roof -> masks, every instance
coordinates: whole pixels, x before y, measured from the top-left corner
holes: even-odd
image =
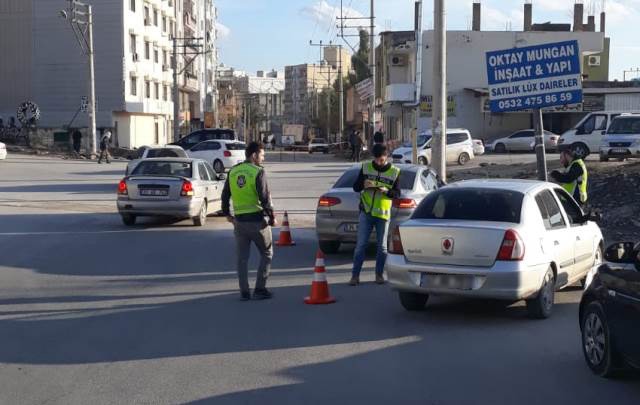
[[[211,140],[206,140],[198,143],[198,144],[203,143],[213,142],[230,143],[245,143],[242,141],[237,140],[221,139],[209,139]]]
[[[160,157],[156,158],[153,158],[141,159],[140,164],[144,162],[152,161],[152,162],[156,161],[165,162],[188,163],[190,163],[196,161],[203,161],[202,159],[194,158],[180,158],[170,157],[162,158],[164,157]]]
[[[183,149],[183,148],[177,145],[169,145],[171,144],[163,145],[159,145],[156,144],[152,145],[145,145],[140,148],[157,149]]]
[[[446,187],[465,188],[483,188],[503,190],[508,190],[520,192],[526,194],[544,187],[552,186],[552,183],[535,180],[513,179],[476,179],[474,180],[466,180],[450,184]]]

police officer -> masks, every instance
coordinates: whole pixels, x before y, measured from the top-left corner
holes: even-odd
[[[222,193],[222,212],[233,225],[236,243],[237,270],[238,274],[241,299],[248,301],[251,297],[248,279],[248,261],[250,253],[251,243],[255,244],[260,254],[260,260],[253,297],[255,299],[268,299],[272,297],[272,293],[266,288],[266,283],[270,269],[273,255],[272,236],[271,227],[276,225],[270,193],[264,169],[261,165],[264,160],[264,145],[252,141],[245,150],[246,161],[233,167],[230,171]],[[230,200],[232,200],[234,217],[230,212]]]
[[[376,273],[375,280],[379,285],[384,283],[383,271],[387,256],[387,237],[393,199],[400,197],[400,188],[399,183],[400,169],[388,162],[388,154],[387,147],[383,144],[375,144],[372,150],[374,159],[363,164],[358,178],[353,187],[354,191],[360,193],[360,208],[357,243],[354,255],[354,260],[351,279],[348,285],[355,286],[360,282],[359,277],[371,233],[375,227],[377,240]]]
[[[560,156],[560,162],[565,169],[564,173],[554,169],[550,176],[565,189],[568,193],[572,195],[577,202],[582,205],[586,204],[588,197],[587,191],[588,181],[588,172],[585,164],[583,160],[575,155],[570,149],[562,149]]]

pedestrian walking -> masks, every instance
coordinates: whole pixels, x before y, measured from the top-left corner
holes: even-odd
[[[353,161],[356,162],[360,162],[361,154],[363,148],[364,142],[359,131],[355,131],[354,142],[354,150]]]
[[[111,139],[111,132],[107,130],[108,131],[105,131],[100,141],[100,155],[98,160],[98,164],[101,164],[103,159],[105,159],[107,164],[110,164],[109,143],[110,145]]]
[[[384,137],[384,133],[380,131],[376,131],[373,138],[374,145],[377,144],[384,144],[385,142]]]
[[[581,205],[586,205],[588,198],[588,172],[584,161],[579,157],[569,148],[566,148],[561,151],[560,157],[560,161],[565,170],[562,172],[555,170],[550,173],[551,177],[558,183]]]
[[[79,154],[81,149],[82,140],[82,136],[81,132],[77,129],[72,130],[72,136],[73,148],[75,152]]]
[[[375,228],[376,232],[377,249],[375,273],[375,283],[384,284],[383,270],[387,257],[387,237],[393,199],[400,197],[400,188],[399,183],[400,169],[388,162],[388,154],[387,147],[382,144],[375,144],[372,150],[374,160],[363,163],[359,176],[353,187],[354,191],[360,193],[360,209],[357,242],[353,262],[352,277],[348,285],[355,286],[360,282],[360,275],[371,233]]]
[[[265,287],[269,275],[273,254],[272,227],[277,225],[273,210],[273,206],[264,168],[260,165],[264,162],[264,146],[256,142],[250,142],[245,151],[246,161],[233,167],[230,171],[222,192],[222,212],[233,225],[236,244],[237,269],[241,299],[248,301],[251,297],[248,279],[248,261],[252,242],[256,246],[260,254],[260,261],[253,295],[253,299],[268,299],[272,297],[272,293]],[[230,199],[233,206],[233,217],[230,210]]]

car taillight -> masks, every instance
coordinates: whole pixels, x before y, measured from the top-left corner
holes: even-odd
[[[505,261],[519,261],[523,259],[525,252],[525,246],[519,234],[515,230],[509,229],[505,233],[500,249],[497,256],[496,260]]]
[[[189,181],[184,181],[181,188],[181,196],[192,196],[194,195],[193,186],[191,182]]]
[[[224,157],[231,157],[232,155],[230,151],[226,150],[223,153]]]
[[[124,179],[120,181],[118,187],[118,194],[121,195],[128,195],[128,188],[125,180]]]
[[[342,202],[339,198],[326,196],[322,196],[319,200],[318,205],[320,207],[330,207],[338,205]]]
[[[408,198],[401,198],[397,199],[393,199],[393,207],[401,209],[412,209],[417,207],[417,204],[415,200]]]
[[[393,254],[404,255],[404,251],[400,234],[399,227],[396,226],[393,230],[389,239],[389,248],[388,246],[389,253]]]

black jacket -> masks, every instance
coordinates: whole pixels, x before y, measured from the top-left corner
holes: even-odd
[[[263,212],[248,214],[235,215],[236,220],[240,222],[262,222],[266,216],[271,223],[274,219],[274,215],[272,202],[269,188],[264,168],[258,174],[256,180],[256,188],[261,205],[263,208]],[[222,193],[222,211],[225,216],[230,216],[230,206],[231,192],[229,182],[229,178],[227,177]]]
[[[400,177],[399,175],[392,187],[386,194],[388,198],[395,199],[401,197],[400,181],[399,183]],[[358,193],[362,192],[364,190],[364,186],[365,176],[363,170],[361,169],[358,177],[355,183],[354,182],[353,190]],[[380,172],[383,172],[387,170],[391,167],[391,163],[388,163],[380,168],[374,161],[373,165],[376,170]]]

